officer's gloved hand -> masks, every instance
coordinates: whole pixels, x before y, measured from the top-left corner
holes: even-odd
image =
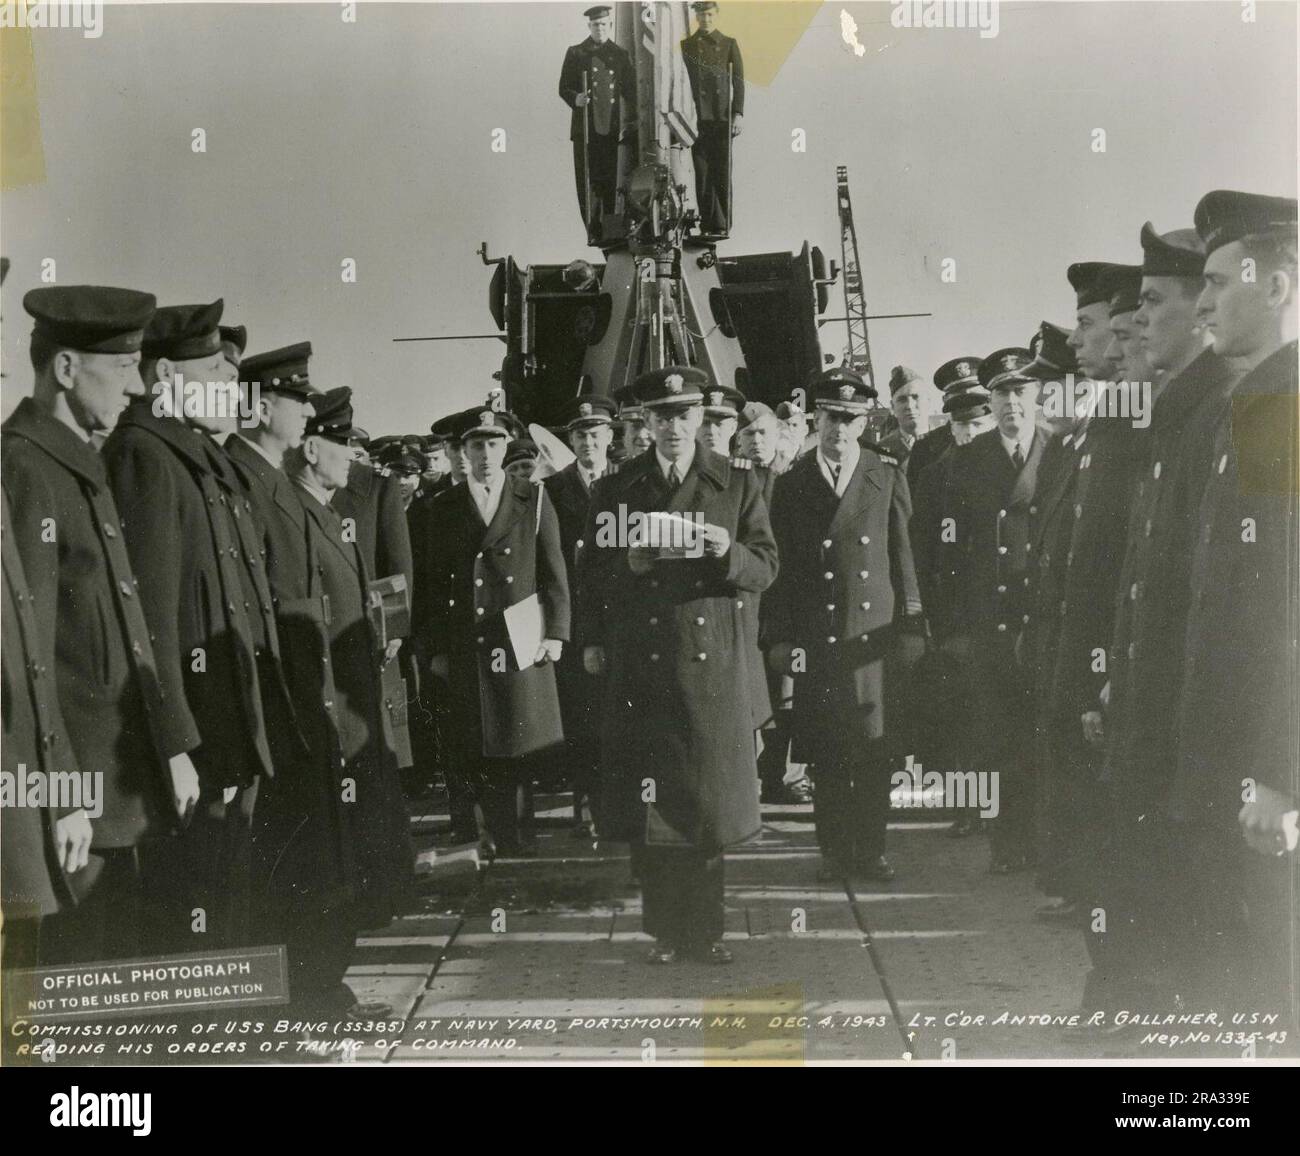
[[[93,836],[91,821],[85,809],[79,809],[55,821],[54,839],[58,861],[67,873],[72,874],[86,866]]]
[[[182,753],[169,758],[169,770],[174,804],[178,817],[186,824],[199,800],[200,790],[197,772],[188,753]]]
[[[545,665],[551,662],[559,662],[562,650],[562,641],[553,639],[543,639],[534,658],[534,665]]]
[[[1297,805],[1289,797],[1263,784],[1256,784],[1254,798],[1239,810],[1238,820],[1247,845],[1260,854],[1281,856],[1297,847]]]
[[[449,657],[445,654],[431,656],[429,660],[429,666],[432,673],[436,676],[444,681],[449,681]]]
[[[585,671],[592,675],[604,674],[606,663],[604,648],[599,646],[586,646],[583,652],[583,663]]]
[[[1083,713],[1081,717],[1084,738],[1090,745],[1101,746],[1104,742],[1104,729],[1101,711],[1089,711]]]
[[[724,527],[706,523],[700,530],[700,535],[705,556],[713,558],[724,558],[730,549],[731,541],[729,531]]]

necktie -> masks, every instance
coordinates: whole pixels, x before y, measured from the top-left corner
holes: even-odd
[[[678,473],[678,468],[674,462],[670,467],[667,477],[667,485],[669,493],[674,493],[680,484],[681,480]]]
[[[831,480],[832,489],[838,494],[838,480],[841,466],[828,462],[827,464]]]
[[[1025,458],[1021,446],[1018,442],[1014,448],[1012,456],[1013,462],[1018,471],[1024,466]]]

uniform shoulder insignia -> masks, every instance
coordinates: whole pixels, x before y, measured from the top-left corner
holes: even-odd
[[[881,443],[873,442],[863,443],[863,448],[867,449],[877,455],[883,463],[896,467],[900,467],[900,462],[897,456],[890,450],[883,447]]]
[[[740,457],[732,457],[728,460],[733,468],[744,470],[753,470],[753,463],[751,459]]]

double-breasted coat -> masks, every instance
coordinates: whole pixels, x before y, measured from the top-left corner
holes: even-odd
[[[0,720],[3,730],[2,762],[4,773],[17,775],[20,765],[27,772],[48,776],[79,773],[57,697],[53,635],[43,635],[38,628],[35,604],[13,534],[7,499],[0,491],[0,556],[3,572],[0,630],[5,644],[0,649]],[[0,813],[0,905],[5,921],[35,919],[58,912],[74,902],[54,844],[54,824],[73,809],[50,797],[46,806],[5,805]]]
[[[725,458],[699,446],[689,469],[675,491],[669,492],[653,448],[623,464],[596,485],[579,570],[579,634],[586,645],[603,647],[606,658],[602,727],[603,830],[612,838],[651,845],[688,846],[709,854],[754,836],[761,826],[749,691],[749,656],[743,602],[770,586],[777,573],[776,549],[759,481],[748,462]],[[656,561],[649,573],[635,573],[629,566],[628,543],[616,533],[621,520],[658,510],[697,516],[728,531],[732,542],[726,556]]]
[[[905,476],[893,459],[864,447],[843,496],[839,498],[822,474],[816,453],[806,455],[776,482],[771,518],[782,570],[764,599],[764,631],[768,644],[790,643],[804,651],[805,667],[794,676],[793,758],[814,764],[844,761],[867,740],[885,737],[889,724],[886,715],[885,658],[894,652],[904,618],[911,615],[919,626],[921,603],[909,538],[910,497]]]
[[[218,448],[202,434],[173,418],[154,415],[147,400],[129,405],[101,452],[122,518],[126,542],[161,671],[178,690],[178,708],[189,710],[201,740],[192,757],[203,789],[209,795],[231,786],[243,787],[273,773],[260,694],[256,649],[250,617],[263,611],[244,597],[242,544],[233,519],[244,516],[242,497],[232,490]]]
[[[165,761],[198,746],[199,736],[184,701],[159,680],[151,637],[125,544],[122,525],[99,453],[28,397],[3,425],[3,483],[13,519],[10,524],[34,603],[38,631],[54,641],[54,681],[63,718],[73,720],[68,736],[78,768],[103,773],[104,812],[94,820],[94,850],[135,847],[145,835],[174,831],[177,823]],[[79,887],[91,884],[79,875],[73,877]]]
[[[1144,801],[1165,794],[1172,781],[1176,758],[1177,719],[1184,677],[1184,644],[1191,598],[1191,567],[1199,534],[1201,499],[1211,475],[1214,436],[1236,376],[1223,360],[1208,349],[1163,388],[1154,406],[1149,441],[1133,491],[1123,573],[1113,596],[1114,628],[1109,658],[1110,693],[1105,722],[1111,778],[1129,794],[1142,785]]]
[[[330,504],[342,518],[353,518],[355,525],[355,537],[370,575],[375,578],[385,578],[398,574],[405,576],[408,589],[414,593],[414,562],[407,513],[403,503],[399,476],[387,470],[379,470],[362,462],[354,462],[350,467],[348,485],[333,494]]]
[[[535,595],[539,600],[544,637],[565,642],[570,638],[570,595],[556,514],[542,487],[507,475],[492,524],[486,526],[466,483],[435,497],[430,509],[428,540],[424,548],[433,554],[422,568],[431,585],[420,648],[426,654],[449,656],[449,736],[469,758],[514,758],[540,751],[564,741],[553,665],[518,666],[509,638],[503,612]]]
[[[343,804],[344,766],[340,737],[344,725],[342,696],[336,685],[330,638],[332,608],[322,582],[321,542],[310,534],[306,509],[288,477],[240,436],[228,439],[225,449],[244,484],[261,537],[279,641],[283,673],[297,724],[293,733],[271,733],[276,776],[260,786],[254,821],[254,852],[260,884],[276,904],[292,906],[306,900],[326,905],[351,899],[355,867]]]
[[[1168,806],[1172,815],[1220,845],[1240,846],[1236,817],[1243,800],[1243,780],[1252,779],[1296,800],[1300,793],[1297,777],[1296,653],[1297,593],[1297,344],[1291,341],[1239,380],[1215,427],[1208,476],[1197,519],[1198,534],[1191,567],[1185,650],[1185,676],[1178,717],[1178,764]]]
[[[1099,695],[1109,676],[1105,657],[1113,631],[1116,593],[1123,561],[1128,515],[1145,448],[1146,432],[1122,417],[1094,417],[1071,435],[1054,441],[1048,453],[1057,460],[1040,471],[1044,482],[1034,502],[1038,511],[1035,529],[1036,564],[1032,571],[1028,652],[1037,655],[1040,717],[1051,725],[1082,734],[1081,714],[1099,709]]]
[[[381,649],[366,608],[368,575],[359,544],[346,531],[338,513],[299,483],[293,489],[305,511],[309,549],[316,562],[313,585],[328,601],[327,627],[337,706],[334,716],[343,781],[343,832],[350,846],[353,869],[353,891],[360,927],[380,926],[392,918],[409,883],[414,861],[407,811],[381,699]]]

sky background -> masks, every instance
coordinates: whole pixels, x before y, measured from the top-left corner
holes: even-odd
[[[574,198],[567,111],[556,92],[565,47],[585,38],[584,3],[359,3],[356,23],[344,23],[339,4],[109,6],[99,40],[65,29],[31,33],[45,179],[0,193],[0,245],[13,264],[2,291],[3,415],[31,388],[23,294],[39,282],[41,259],[54,257],[59,282],[117,284],[153,291],[162,304],[226,299],[226,321],[249,326],[250,353],[310,338],[317,386],[352,385],[359,422],[374,434],[426,430],[433,417],[482,399],[505,348],[494,341],[394,344],[393,337],[490,332],[487,270],[474,253],[481,241],[524,264],[589,257]],[[870,313],[933,312],[933,318],[871,322],[869,337],[878,376],[900,361],[928,375],[946,359],[1026,343],[1041,319],[1070,323],[1074,302],[1063,272],[1072,260],[1139,261],[1138,229],[1149,218],[1161,231],[1190,226],[1196,200],[1213,187],[1296,195],[1296,6],[1261,0],[1250,24],[1238,2],[1001,3],[998,36],[984,40],[973,29],[894,29],[888,2],[762,6],[777,41],[796,41],[785,59],[768,50],[765,84],[751,82],[735,160],[735,227],[721,254],[798,249],[805,238],[839,259],[834,168],[848,165]],[[853,16],[866,54],[858,58],[841,40],[841,9]],[[843,353],[844,327],[823,328],[825,350]],[[736,1],[722,4],[719,28],[737,27]],[[356,259],[357,283],[342,283],[340,261]],[[943,258],[956,259],[957,282],[940,281]],[[193,128],[206,130],[207,153],[191,152]],[[806,130],[807,152],[791,151],[793,129]],[[495,128],[506,129],[505,154],[490,151]],[[1091,150],[1094,128],[1106,130],[1106,153]],[[838,293],[827,313],[843,315]]]

